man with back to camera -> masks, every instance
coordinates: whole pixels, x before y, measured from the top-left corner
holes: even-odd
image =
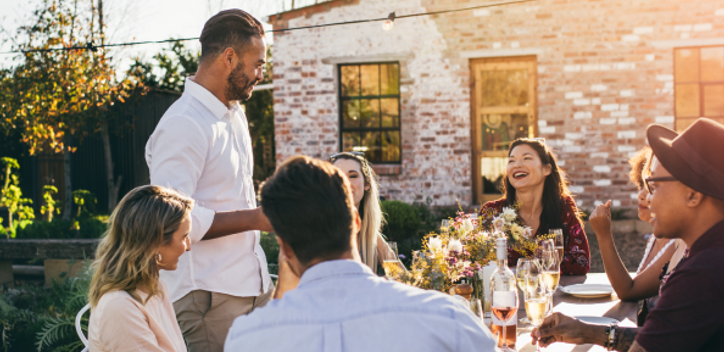
[[[294,274],[300,278],[297,287],[283,294],[282,298],[273,300],[263,309],[236,319],[226,340],[225,351],[396,351],[495,351],[496,342],[487,328],[468,308],[451,296],[439,292],[423,290],[377,276],[359,260],[356,237],[361,221],[354,204],[348,179],[341,170],[329,163],[303,156],[296,156],[285,161],[265,183],[261,191],[261,207],[274,228],[280,247],[280,258],[285,258]],[[283,290],[285,272],[281,270],[278,290]]]
[[[253,180],[253,155],[247,121],[239,101],[250,99],[254,85],[263,79],[263,66],[266,62],[266,46],[263,27],[257,19],[242,10],[234,9],[220,12],[207,21],[200,36],[201,56],[198,73],[186,79],[184,93],[163,116],[146,145],[146,159],[150,172],[151,184],[169,187],[187,194],[198,202],[192,213],[191,251],[181,257],[176,271],[161,271],[161,277],[169,288],[179,324],[190,352],[222,351],[227,332],[234,319],[264,305],[270,299],[272,286],[264,252],[259,243],[259,230],[271,230],[268,221],[256,204]]]

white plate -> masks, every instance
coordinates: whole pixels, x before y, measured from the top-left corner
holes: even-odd
[[[587,298],[596,298],[610,296],[613,292],[613,288],[609,285],[597,284],[576,284],[572,285],[566,286],[560,288],[562,292],[578,297]]]
[[[577,316],[573,317],[584,322],[592,324],[601,325],[609,325],[613,323],[619,323],[619,321],[615,319],[606,317],[586,316]]]

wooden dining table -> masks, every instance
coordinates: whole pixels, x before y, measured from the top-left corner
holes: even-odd
[[[604,317],[616,319],[620,322],[619,327],[636,327],[637,302],[622,302],[614,292],[611,296],[600,298],[580,298],[563,293],[559,288],[553,296],[553,312],[559,312],[574,317]],[[605,273],[590,273],[586,275],[574,276],[561,276],[560,287],[576,284],[610,284]],[[536,350],[536,346],[531,345],[530,333],[533,327],[529,324],[519,323],[517,329],[516,351],[527,352]],[[602,346],[592,345],[576,345],[564,343],[555,343],[541,350],[547,352],[563,352],[573,351],[577,352],[590,351],[607,351]],[[523,296],[519,300],[518,319],[526,316]]]

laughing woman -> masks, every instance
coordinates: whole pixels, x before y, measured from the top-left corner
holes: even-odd
[[[98,352],[109,351],[137,351],[174,352],[187,351],[174,311],[167,288],[159,279],[159,270],[175,270],[180,256],[190,249],[188,235],[191,226],[190,217],[193,201],[169,189],[156,186],[142,186],[133,190],[122,199],[109,219],[108,230],[98,247],[89,296],[91,311],[89,330],[90,351]]]
[[[504,198],[486,203],[481,210],[482,215],[488,212],[499,213],[505,208],[519,204],[518,216],[525,225],[533,229],[534,237],[548,233],[552,229],[563,229],[564,237],[564,256],[561,266],[561,274],[582,275],[588,273],[590,266],[590,254],[587,238],[583,230],[576,205],[565,182],[565,174],[558,166],[555,156],[542,141],[529,139],[518,139],[510,145],[504,185]],[[515,265],[521,254],[511,251],[508,259],[509,265]]]

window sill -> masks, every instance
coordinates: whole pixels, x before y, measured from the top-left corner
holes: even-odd
[[[401,165],[399,164],[376,164],[372,166],[374,170],[378,175],[397,175],[401,174]]]

